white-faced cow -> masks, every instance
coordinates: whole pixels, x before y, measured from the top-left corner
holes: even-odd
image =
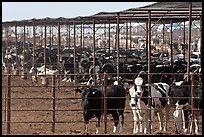
[[[189,133],[192,133],[192,124],[193,124],[192,120],[194,120],[195,126],[194,134],[198,134],[198,126],[197,122],[199,114],[202,111],[197,111],[196,109],[202,109],[202,91],[201,87],[198,86],[198,82],[195,82],[194,85],[194,102],[193,100],[194,107],[192,108],[192,96],[191,91],[192,89],[191,80],[188,81],[180,81],[175,83],[170,87],[169,94],[171,104],[175,106],[175,110],[173,114],[177,134],[178,133],[183,133],[181,132],[187,133],[188,125],[189,125],[189,121],[191,122],[190,125],[190,129]],[[195,116],[194,119],[190,119],[190,117],[193,108],[194,110],[195,108],[194,112]],[[182,124],[183,122],[183,126],[181,126]]]
[[[94,116],[97,118],[96,129],[96,133],[100,132],[99,131],[101,114],[102,115],[104,111],[104,104],[103,100],[104,94],[104,87],[95,88],[87,87],[80,90],[81,89],[77,89],[74,91],[82,93],[82,101],[81,103],[83,111],[83,115],[85,127],[85,132],[88,133],[88,126],[89,120],[93,118]],[[114,122],[114,126],[113,133],[116,133],[116,131],[122,132],[124,119],[124,114],[123,116],[125,105],[126,97],[126,93],[125,89],[121,86],[116,85],[112,85],[107,87],[107,114],[112,114],[112,115]],[[119,123],[119,128],[118,126]]]
[[[149,117],[148,96],[149,96],[148,91],[148,84],[144,84],[143,82],[143,78],[139,77],[137,77],[134,82],[130,81],[129,84],[130,105],[130,106],[132,110],[134,120],[133,129],[133,133],[143,132],[146,133],[149,126],[149,122],[148,121]],[[152,122],[155,115],[157,113],[160,126],[160,130],[166,131],[167,127],[168,116],[169,108],[169,102],[167,94],[168,94],[169,86],[168,84],[159,82],[160,83],[154,83],[150,85],[151,89],[151,115]],[[151,124],[151,128],[152,130],[152,126]]]

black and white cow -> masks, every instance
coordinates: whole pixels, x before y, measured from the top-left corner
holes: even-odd
[[[97,118],[96,129],[96,133],[100,132],[99,131],[101,114],[102,115],[104,111],[104,105],[103,101],[104,93],[104,87],[95,88],[87,87],[81,90],[79,89],[74,90],[77,92],[83,93],[82,94],[82,101],[81,103],[83,111],[83,115],[85,126],[85,131],[87,134],[88,130],[88,126],[89,120],[95,116]],[[107,114],[112,114],[112,115],[114,122],[114,126],[113,133],[116,133],[117,129],[121,134],[123,128],[124,118],[124,114],[123,116],[125,105],[126,97],[126,93],[125,89],[121,86],[116,85],[112,85],[107,87]],[[119,131],[117,128],[118,124],[120,125],[119,127]]]
[[[31,67],[31,70],[30,68],[29,72],[32,76],[32,83],[37,83],[37,77],[40,76],[41,76],[41,80],[43,78],[45,74],[48,76],[55,75],[57,76],[59,73],[59,71],[58,70],[54,70],[46,68],[46,73],[45,72],[45,65],[44,65],[40,67]]]
[[[3,56],[2,66],[3,64],[4,69],[6,69],[11,66],[12,66],[13,62],[13,58],[14,58],[11,54],[7,54],[7,56],[6,54],[4,58]]]
[[[192,96],[191,91],[192,87],[190,79],[189,81],[181,81],[173,83],[169,90],[169,95],[171,104],[175,106],[175,110],[173,114],[177,134],[178,133],[183,133],[181,132],[187,133],[187,131],[190,119],[190,115],[192,111]],[[197,82],[195,82],[194,85],[194,100],[193,105],[194,103],[194,109],[202,109],[202,90],[200,86],[199,87]],[[198,126],[197,122],[199,114],[202,111],[197,111],[195,110],[194,112],[195,116],[193,120],[195,121],[195,129],[194,133],[198,134]],[[190,133],[192,132],[192,120],[191,122],[189,134]],[[183,122],[183,127],[181,127],[181,126]]]
[[[147,132],[147,131],[149,124],[148,120],[149,118],[149,113],[148,108],[149,110],[148,103],[148,84],[143,83],[143,78],[141,77],[137,77],[134,82],[130,81],[129,84],[130,106],[132,110],[133,114],[134,121],[133,128],[133,134],[140,132],[148,133]],[[160,130],[166,131],[167,127],[167,122],[169,118],[168,116],[169,110],[169,101],[168,97],[169,85],[165,83],[160,82],[158,83],[154,83],[150,85],[151,87],[151,115],[150,113],[152,122],[155,115],[157,113],[160,126]],[[152,130],[152,126],[151,124],[151,128]]]

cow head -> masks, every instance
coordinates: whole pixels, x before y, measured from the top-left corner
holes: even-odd
[[[135,80],[135,85],[137,86],[136,95],[137,97],[141,97],[141,94],[143,90],[142,91],[143,78],[139,77],[138,76]]]
[[[84,89],[77,89],[74,91],[78,94],[82,93],[82,106],[84,109],[88,108],[92,108],[92,106],[93,106],[100,103],[101,102],[100,100],[102,95],[100,91],[98,89],[87,87],[82,88]]]
[[[136,105],[136,95],[135,84],[136,83],[132,82],[127,83],[129,84],[129,96],[130,102],[129,102],[131,107],[135,107]]]
[[[142,94],[142,90],[143,92],[142,87],[143,79],[141,77],[137,77],[133,83],[132,81],[128,83],[129,85],[129,91],[130,101],[130,105],[131,107],[135,107],[137,102],[137,98],[141,98]]]

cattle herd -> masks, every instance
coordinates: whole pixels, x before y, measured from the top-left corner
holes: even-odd
[[[78,85],[83,82],[85,82],[86,86],[82,88],[78,88],[74,91],[81,93],[82,99],[81,106],[82,104],[84,122],[85,126],[85,131],[88,132],[88,125],[90,118],[97,117],[96,130],[97,134],[99,131],[101,115],[103,115],[104,101],[103,103],[104,90],[103,86],[98,86],[104,84],[104,73],[108,73],[107,92],[107,113],[112,115],[114,122],[113,134],[117,132],[122,133],[124,119],[124,115],[126,96],[129,96],[129,104],[132,110],[134,122],[133,127],[133,134],[141,132],[146,133],[155,126],[149,122],[149,118],[153,120],[156,115],[159,121],[159,130],[167,131],[167,126],[170,114],[174,116],[175,128],[177,133],[190,133],[192,132],[199,134],[197,121],[202,109],[202,90],[201,81],[202,77],[201,72],[201,64],[198,62],[190,62],[190,75],[187,74],[187,62],[183,59],[175,59],[171,63],[168,53],[155,52],[151,54],[150,73],[151,84],[148,83],[148,77],[147,54],[146,49],[119,49],[119,66],[117,66],[117,50],[112,48],[106,49],[97,47],[93,55],[93,49],[88,47],[83,49],[79,46],[75,48],[60,48],[59,51],[57,45],[47,46],[46,49],[46,67],[44,64],[44,47],[35,47],[35,51],[33,54],[33,45],[27,41],[23,47],[23,43],[18,42],[16,47],[13,42],[6,48],[2,48],[2,63],[5,70],[9,67],[13,70],[18,69],[37,76],[56,75],[58,79],[63,81],[72,82]],[[174,106],[174,110],[173,114],[169,113],[170,107]],[[119,77],[117,77],[117,68],[119,68]],[[194,110],[194,116],[192,116],[192,110]],[[193,123],[196,130],[193,131]],[[78,74],[75,78],[73,74]],[[34,65],[32,62],[34,56]],[[190,127],[188,131],[186,130]]]

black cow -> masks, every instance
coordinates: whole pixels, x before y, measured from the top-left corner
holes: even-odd
[[[81,90],[80,89],[76,89],[75,92],[79,92],[82,93],[82,101],[81,105],[82,105],[84,121],[85,125],[85,131],[87,134],[88,130],[88,126],[89,120],[95,116],[97,118],[96,129],[96,133],[98,133],[100,125],[100,120],[101,116],[104,111],[104,104],[103,100],[104,94],[104,87],[94,88],[93,88],[88,87]],[[119,133],[123,132],[122,131],[124,119],[124,114],[123,116],[125,106],[126,98],[126,93],[125,89],[121,86],[116,85],[112,85],[107,87],[107,114],[112,114],[112,115],[114,122],[114,126],[113,133],[116,133],[118,124],[119,124],[120,121]]]
[[[169,90],[169,95],[171,104],[175,106],[175,110],[173,114],[177,133],[181,133],[182,131],[186,134],[190,118],[189,115],[192,111],[192,105],[191,107],[192,102],[192,98],[191,89],[192,87],[190,79],[189,81],[183,81],[177,82],[172,85]],[[202,91],[201,87],[198,86],[198,82],[195,82],[194,85],[194,98],[194,109],[202,109]],[[200,111],[195,111],[195,119],[192,119],[195,120],[195,133],[198,134],[198,130],[197,119],[199,112]],[[181,125],[181,121],[183,121],[183,130],[181,126]],[[191,123],[190,132],[192,131],[192,120]]]

